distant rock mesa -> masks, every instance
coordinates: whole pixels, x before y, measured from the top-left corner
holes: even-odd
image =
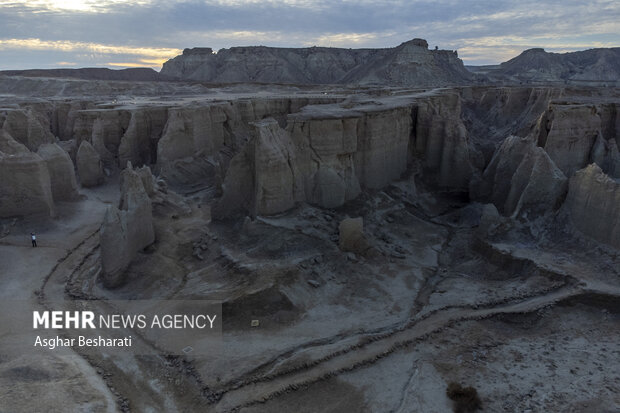
[[[422,39],[414,39],[393,48],[377,49],[350,49],[321,47],[299,48],[279,48],[258,46],[223,49],[214,54],[211,48],[184,49],[183,54],[165,62],[160,75],[175,79],[222,83],[247,82],[270,83],[317,84],[383,84],[417,86],[432,86],[456,84],[464,84],[475,78],[464,66],[455,51],[439,50],[429,50],[427,42]]]

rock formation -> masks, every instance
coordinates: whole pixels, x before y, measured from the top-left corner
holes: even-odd
[[[488,73],[491,78],[511,81],[522,82],[555,83],[553,82],[601,85],[609,83],[616,84],[620,79],[620,48],[601,48],[565,53],[550,53],[541,48],[537,48],[526,50],[519,55],[503,63],[496,69]]]
[[[41,158],[45,160],[49,173],[51,181],[51,188],[54,201],[63,201],[74,200],[79,196],[73,162],[66,151],[56,144],[44,144],[39,147],[37,153]]]
[[[0,130],[0,217],[21,216],[38,213],[54,215],[54,209],[51,180],[46,161],[36,154],[31,152],[23,145],[15,140],[5,130]]]
[[[120,166],[126,165],[127,161],[135,165],[154,163],[156,159],[157,144],[159,139],[162,135],[163,130],[167,120],[167,108],[149,108],[147,109],[139,109],[132,112],[131,118],[128,127],[121,140],[118,149],[118,161]]]
[[[82,141],[77,153],[77,168],[80,182],[83,187],[91,187],[99,185],[103,182],[103,175],[101,159],[98,153],[88,141]]]
[[[529,49],[517,56],[499,65],[491,66],[469,66],[468,69],[477,74],[487,76],[490,80],[508,83],[525,83],[550,84],[559,83],[586,86],[609,86],[618,85],[620,78],[620,47],[600,48],[567,53],[550,53],[541,48]]]
[[[400,177],[407,167],[408,148],[411,131],[411,107],[407,105],[388,107],[377,105],[367,105],[349,108],[334,104],[333,105],[307,106],[298,113],[289,115],[286,130],[282,129],[274,119],[253,123],[250,139],[239,153],[233,157],[225,174],[222,197],[217,202],[213,212],[214,217],[221,217],[243,211],[253,214],[274,214],[290,208],[297,202],[307,202],[327,208],[340,206],[358,196],[362,188],[381,188]]]
[[[415,135],[415,152],[424,159],[424,166],[427,171],[435,176],[439,186],[444,187],[467,190],[474,168],[472,164],[472,149],[469,144],[467,131],[461,119],[461,102],[458,94],[443,94],[419,100],[417,111]]]
[[[419,86],[461,84],[472,80],[473,76],[463,65],[456,52],[441,50],[428,50],[428,43],[422,39],[413,39],[394,48],[382,49],[346,49],[319,47],[303,48],[279,48],[259,46],[253,47],[237,47],[219,50],[216,54],[209,48],[186,49],[183,54],[164,63],[160,74],[176,79],[226,83],[237,82],[316,84],[350,83],[367,84],[385,84]]]
[[[127,168],[122,171],[121,178],[121,196],[119,207],[109,206],[106,212],[100,233],[101,256],[102,266],[102,280],[107,287],[112,288],[121,285],[124,281],[124,275],[125,271],[137,253],[154,242],[155,238],[152,215],[152,207],[150,199],[143,183],[143,176],[151,173],[147,167],[141,172],[135,172],[129,163]]]
[[[575,172],[588,164],[592,147],[597,137],[601,132],[601,120],[597,113],[597,108],[593,105],[571,104],[552,104],[542,118],[546,125],[541,125],[541,133],[538,144],[543,147],[558,167],[569,177]]]
[[[510,189],[504,207],[505,214],[520,214],[527,213],[534,216],[557,210],[567,190],[567,178],[553,162],[544,150],[539,147],[530,146],[510,181]]]
[[[594,239],[620,249],[620,182],[611,178],[604,173],[598,165],[592,164],[577,172],[570,180],[568,194],[565,204],[565,208],[568,213],[573,224],[578,230]]]
[[[605,140],[602,135],[599,134],[592,148],[590,160],[599,165],[606,174],[614,178],[620,178],[620,152],[616,140],[612,139]]]
[[[31,151],[36,151],[39,145],[46,143],[54,143],[54,137],[48,127],[45,126],[46,121],[41,114],[30,108],[23,110],[10,110],[0,114],[0,121],[2,128],[16,140],[24,145]]]
[[[253,215],[268,215],[284,211],[293,207],[294,203],[304,199],[301,175],[296,157],[296,152],[288,132],[280,128],[277,122],[273,119],[267,119],[253,124],[253,137],[239,154],[232,159],[222,186],[223,190],[223,197],[219,200],[214,208],[214,215],[224,217],[237,212],[246,211]]]
[[[530,138],[522,138],[515,136],[508,136],[495,153],[492,159],[485,169],[480,180],[472,180],[470,191],[471,198],[491,202],[497,207],[500,212],[505,212],[504,207],[508,198],[511,188],[510,184],[514,175],[526,154],[534,147],[534,141]]]
[[[356,218],[347,218],[341,221],[339,225],[339,247],[342,251],[351,252],[362,255],[368,250],[369,245],[363,231],[363,218],[360,217]]]

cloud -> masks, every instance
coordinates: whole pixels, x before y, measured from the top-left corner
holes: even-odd
[[[19,9],[33,13],[39,13],[65,11],[72,11],[96,13],[103,13],[108,12],[116,6],[124,4],[130,4],[136,6],[141,6],[151,4],[152,0],[29,0],[25,1],[7,0],[0,0],[0,7],[7,8]]]
[[[160,57],[173,56],[179,53],[180,49],[135,47],[115,45],[108,45],[92,43],[65,41],[48,41],[34,38],[28,39],[0,39],[0,50],[7,49],[53,50],[68,51],[90,51],[94,53],[111,54],[133,54],[141,56],[153,56]]]
[[[135,47],[118,45],[108,45],[92,43],[69,41],[54,41],[32,38],[28,39],[0,39],[0,52],[9,50],[14,51],[43,51],[47,52],[54,51],[62,53],[70,53],[78,57],[90,56],[99,63],[111,57],[120,55],[131,57],[130,61],[122,64],[118,63],[108,64],[112,66],[137,67],[151,67],[159,69],[164,62],[180,53],[181,49],[163,48]],[[70,65],[74,66],[78,63],[74,62],[59,61],[55,65],[65,66]]]
[[[341,47],[392,47],[415,37],[426,38],[432,46],[459,51],[459,55],[469,63],[497,63],[512,57],[528,47],[543,47],[556,51],[620,45],[620,35],[617,23],[620,19],[620,3],[612,0],[595,0],[587,2],[572,0],[523,1],[489,0],[458,1],[454,0],[388,0],[380,2],[367,0],[192,0],[172,1],[150,0],[74,0],[64,1],[44,0],[12,1],[0,0],[0,66],[20,66],[20,55],[5,45],[19,41],[24,62],[34,55],[50,60],[41,61],[41,67],[60,61],[96,64],[140,64],[144,58],[147,65],[153,66],[186,47],[205,46],[218,49],[241,45],[264,45],[280,47],[326,46]],[[61,58],[45,51],[67,54]],[[110,56],[127,55],[122,61]],[[80,54],[82,60],[71,57]]]

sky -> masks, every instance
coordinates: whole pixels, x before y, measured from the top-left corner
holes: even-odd
[[[510,0],[384,0],[345,0],[339,1],[317,0],[182,0],[178,1],[140,0],[0,0],[0,70],[42,68],[107,67],[111,68],[150,67],[159,70],[163,62],[179,54],[187,47],[211,47],[215,50],[237,46],[263,45],[277,47],[297,47],[320,46],[353,48],[368,47],[393,47],[412,38],[426,38],[431,48],[456,50],[466,65],[496,64],[509,59],[530,48],[541,47],[553,52],[565,52],[600,47],[620,47],[620,0]]]

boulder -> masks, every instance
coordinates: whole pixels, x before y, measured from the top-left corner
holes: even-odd
[[[341,221],[339,225],[339,247],[341,251],[350,252],[362,255],[366,253],[370,247],[363,231],[363,220],[362,216],[357,218],[346,218]]]
[[[502,224],[502,218],[494,204],[490,203],[483,206],[482,211],[480,218],[480,222],[476,233],[484,239],[493,234],[498,227]]]
[[[103,173],[101,159],[98,153],[88,141],[82,141],[78,150],[77,157],[77,169],[81,185],[84,187],[91,187],[99,185],[102,183],[104,178]]]

